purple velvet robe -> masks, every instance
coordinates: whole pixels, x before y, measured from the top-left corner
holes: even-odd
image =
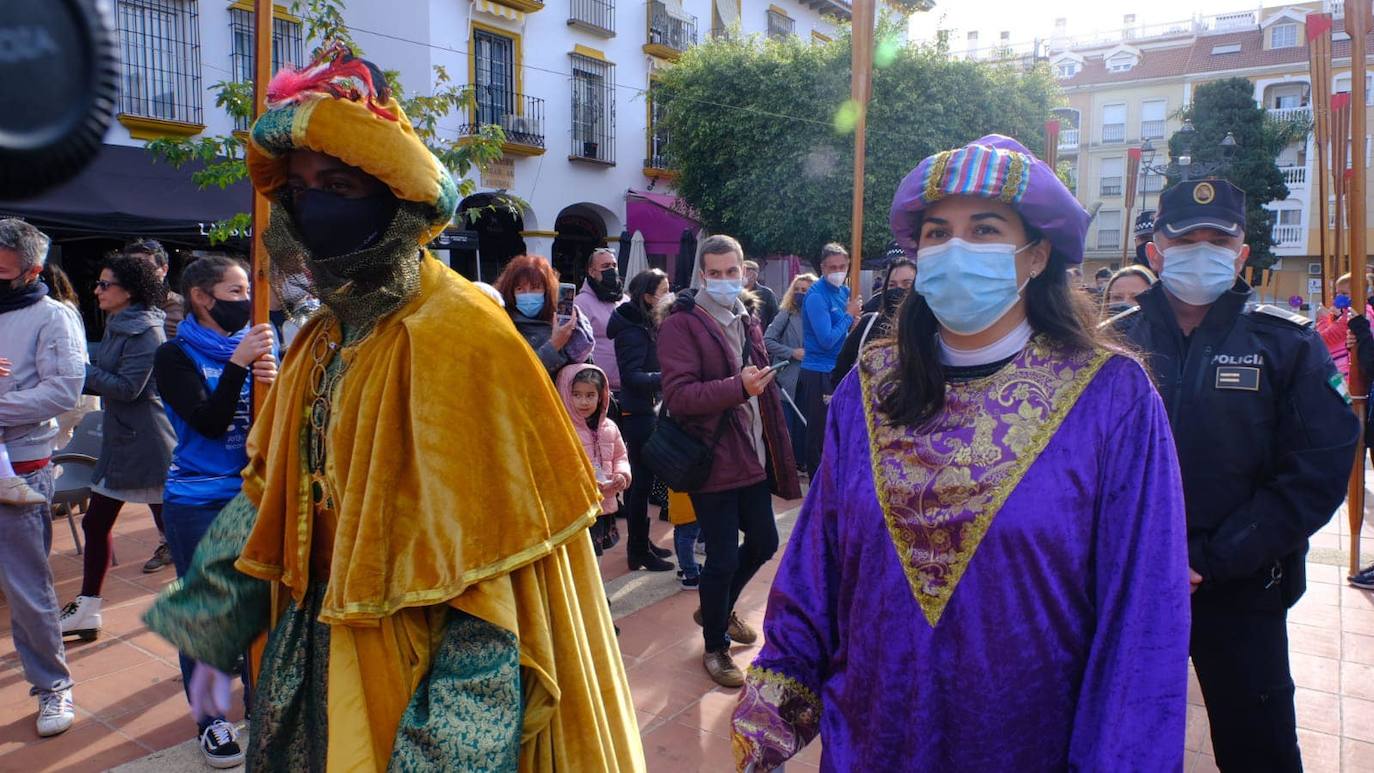
[[[927,431],[887,427],[876,405],[896,356],[894,345],[872,346],[832,400],[822,467],[809,492],[772,588],[764,627],[766,643],[749,671],[734,718],[734,747],[739,765],[767,771],[791,756],[820,733],[825,771],[1175,771],[1183,769],[1189,616],[1184,506],[1174,446],[1163,405],[1140,364],[1107,354],[1062,356],[1036,338],[1012,364],[990,377],[948,387],[947,406]]]

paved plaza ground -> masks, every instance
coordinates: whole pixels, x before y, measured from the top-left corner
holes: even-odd
[[[104,634],[94,643],[69,643],[68,656],[76,681],[77,723],[67,734],[39,740],[33,729],[36,701],[30,698],[8,632],[8,613],[0,609],[0,771],[97,771],[117,768],[123,773],[209,770],[200,761],[182,691],[175,651],[143,626],[139,616],[157,590],[174,577],[170,568],[149,576],[140,571],[156,544],[156,532],[146,507],[128,506],[117,525],[115,543],[119,565],[112,570],[105,586]],[[701,633],[690,617],[697,604],[695,594],[680,591],[672,574],[627,573],[623,543],[603,557],[602,566],[615,615],[649,768],[654,773],[732,770],[728,728],[736,694],[715,686],[700,668]],[[1291,652],[1305,769],[1310,773],[1374,771],[1374,594],[1347,587],[1343,581],[1347,526],[1343,510],[1314,539],[1308,568],[1309,590],[1290,615]],[[60,600],[65,603],[79,592],[82,565],[64,520],[55,523],[52,562]],[[1191,684],[1187,742],[1189,771],[1215,771],[1196,681]],[[776,560],[764,568],[740,602],[741,617],[760,626]],[[813,743],[787,770],[818,770],[821,744]],[[799,503],[774,501],[785,541]],[[654,518],[653,535],[656,544],[671,547],[671,527]],[[1374,527],[1367,527],[1362,554],[1374,561]],[[756,648],[736,647],[736,661],[746,665]]]

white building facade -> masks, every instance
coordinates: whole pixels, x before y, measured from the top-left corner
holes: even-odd
[[[469,212],[439,245],[456,270],[489,281],[509,257],[523,251],[548,255],[565,275],[581,276],[580,260],[595,246],[617,241],[636,218],[626,199],[667,210],[673,208],[672,175],[663,159],[668,138],[655,126],[650,88],[653,73],[714,34],[798,35],[803,41],[824,41],[836,36],[837,21],[850,15],[846,0],[622,0],[349,0],[344,16],[364,55],[384,69],[398,71],[407,92],[430,92],[436,66],[474,90],[475,107],[440,120],[441,136],[457,141],[495,123],[506,133],[505,158],[473,177],[480,191],[459,206]],[[246,80],[252,65],[252,6],[250,0],[115,0],[124,65],[119,119],[107,135],[106,144],[131,150],[158,136],[215,136],[243,128],[214,104],[213,83]],[[301,19],[288,7],[277,6],[274,24],[274,67],[302,63],[312,46]],[[652,262],[676,251],[677,234],[645,234]]]

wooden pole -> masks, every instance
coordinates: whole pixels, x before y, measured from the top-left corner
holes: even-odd
[[[1367,162],[1365,150],[1366,121],[1366,38],[1369,28],[1370,0],[1345,0],[1345,26],[1350,38],[1351,71],[1350,122],[1351,149],[1350,154],[1352,172],[1349,191],[1349,217],[1350,291],[1355,310],[1363,313],[1367,295],[1365,286],[1366,244],[1366,186]],[[1361,448],[1355,459],[1349,488],[1348,507],[1350,531],[1350,572],[1352,576],[1360,570],[1360,536],[1364,513],[1364,456]],[[1363,422],[1368,383],[1359,370],[1357,357],[1350,357],[1350,388],[1355,416]]]
[[[854,175],[852,209],[852,235],[850,277],[849,281],[852,297],[859,297],[862,258],[864,204],[864,184],[866,141],[866,116],[871,90],[875,9],[875,0],[854,0],[852,7],[852,56],[851,99],[857,111],[855,130]]]
[[[1142,151],[1138,148],[1130,148],[1127,152],[1126,171],[1124,197],[1124,213],[1122,226],[1123,232],[1121,243],[1121,258],[1118,268],[1123,268],[1129,265],[1128,250],[1133,250],[1133,242],[1134,222],[1131,214],[1135,205],[1140,168],[1142,161]]]
[[[1327,214],[1329,210],[1330,162],[1330,144],[1331,34],[1333,22],[1330,14],[1308,14],[1306,28],[1311,78],[1310,102],[1313,113],[1313,132],[1319,202],[1316,210],[1322,273],[1322,305],[1328,309],[1332,308],[1336,272],[1327,225]]]
[[[267,198],[255,189],[253,196],[252,223],[252,319],[254,324],[269,322],[271,290],[269,279],[269,259],[263,238],[268,223],[269,205]],[[266,111],[267,87],[271,77],[273,12],[273,0],[255,0],[254,36],[254,120]],[[253,387],[253,413],[261,416],[268,389]]]
[[[1045,122],[1045,145],[1042,160],[1049,166],[1051,170],[1057,173],[1057,148],[1061,125],[1059,120],[1051,119]]]

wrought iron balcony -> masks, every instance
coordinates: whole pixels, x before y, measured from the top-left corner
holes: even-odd
[[[570,0],[568,24],[599,34],[609,36],[615,33],[614,19],[615,15],[615,8],[613,0]]]
[[[1080,137],[1080,132],[1078,128],[1061,130],[1058,141],[1058,147],[1060,151],[1078,150]]]
[[[653,48],[665,53],[680,54],[698,42],[698,26],[696,17],[688,14],[670,14],[666,4],[657,0],[650,0],[649,9],[646,49]]]
[[[473,85],[476,108],[469,111],[470,122],[459,127],[460,136],[473,136],[479,133],[482,126],[494,124],[501,127],[505,135],[507,145],[542,150],[545,146],[545,113],[544,100],[520,94],[495,85]]]

